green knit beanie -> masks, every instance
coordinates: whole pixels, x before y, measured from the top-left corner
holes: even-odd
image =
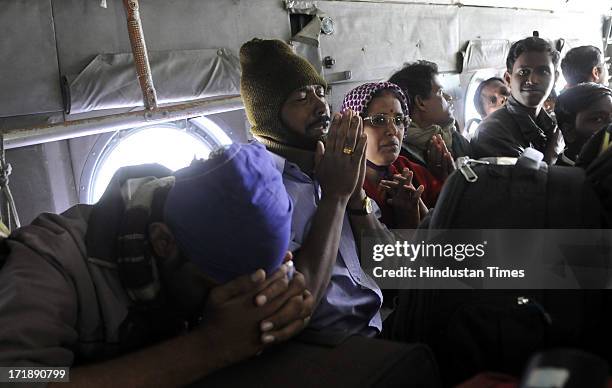
[[[240,52],[240,59],[242,71],[241,78],[241,94],[248,119],[252,127],[251,132],[256,136],[266,138],[288,145],[302,148],[306,143],[304,137],[285,128],[282,124],[280,117],[281,109],[284,102],[292,92],[302,87],[310,85],[320,85],[327,87],[326,82],[308,61],[293,52],[290,46],[279,40],[262,40],[256,38],[242,45]]]

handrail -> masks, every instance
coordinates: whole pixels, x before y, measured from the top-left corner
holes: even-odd
[[[91,135],[108,132],[141,127],[167,122],[224,112],[238,110],[243,108],[243,103],[240,95],[220,98],[200,100],[168,106],[158,108],[154,110],[144,110],[98,117],[30,127],[3,130],[5,149],[9,149]]]

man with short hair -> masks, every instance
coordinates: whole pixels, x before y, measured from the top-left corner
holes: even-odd
[[[480,83],[475,92],[473,102],[476,110],[482,119],[484,119],[493,112],[503,107],[510,95],[510,90],[504,81],[498,77],[492,77]]]
[[[506,62],[507,70],[504,76],[506,83],[510,85],[511,95],[504,108],[498,110],[486,118],[479,126],[471,142],[475,157],[494,157],[498,156],[517,157],[529,146],[543,153],[545,161],[552,165],[563,148],[563,140],[556,125],[543,107],[554,86],[558,73],[556,69],[559,59],[559,53],[545,40],[538,37],[530,37],[516,42],[511,46]]]
[[[0,281],[0,365],[6,367],[71,367],[70,384],[89,387],[184,386],[212,372],[256,355],[271,344],[282,342],[300,331],[306,324],[314,303],[312,296],[305,288],[303,275],[296,273],[290,283],[287,277],[289,266],[282,263],[288,242],[291,218],[291,203],[265,149],[233,145],[220,160],[198,161],[174,174],[158,164],[121,168],[115,175],[104,195],[96,205],[76,205],[61,215],[43,214],[2,242]],[[233,232],[245,251],[237,251],[231,242],[218,239],[219,234],[229,236]],[[239,236],[250,232],[249,238]],[[221,213],[229,217],[215,217]]]
[[[330,332],[334,332],[344,336],[355,334],[374,336],[381,332],[382,325],[379,311],[382,301],[381,290],[361,268],[358,253],[358,239],[364,231],[385,231],[373,211],[372,204],[362,188],[365,174],[365,149],[366,139],[360,117],[351,111],[334,115],[332,121],[325,95],[327,83],[307,61],[293,52],[290,46],[281,41],[255,39],[244,44],[239,53],[242,68],[241,93],[253,135],[274,155],[278,170],[282,173],[285,186],[294,203],[291,251],[293,251],[296,268],[304,274],[307,289],[313,293],[317,305],[308,328]]]
[[[432,139],[435,135],[441,136],[452,157],[456,158],[471,154],[470,143],[456,130],[451,96],[445,92],[439,78],[438,66],[432,62],[421,60],[414,63],[408,64],[402,69],[391,76],[389,81],[399,86],[409,98],[409,108],[412,121],[406,132],[403,148],[408,158],[425,166],[438,178],[445,178],[438,168],[439,160],[433,160]]]
[[[608,86],[608,71],[607,64],[605,63],[600,49],[594,46],[587,45],[573,48],[569,50],[561,62],[561,69],[564,77],[567,83],[567,88],[573,87],[580,83],[589,82],[594,82]]]

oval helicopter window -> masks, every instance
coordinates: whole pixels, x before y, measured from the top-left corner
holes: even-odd
[[[559,96],[564,89],[567,84],[567,83],[561,71],[559,71],[559,75],[555,84],[554,88],[558,96]]]
[[[475,107],[473,102],[476,91],[480,83],[492,77],[499,77],[499,71],[494,69],[482,69],[475,72],[471,78],[466,91],[464,116],[465,120],[464,124],[466,129],[465,130],[466,137],[470,139],[481,120],[481,118]]]
[[[94,203],[98,201],[104,192],[114,174],[120,167],[150,163],[158,163],[174,171],[189,165],[193,159],[207,159],[211,151],[221,146],[231,144],[231,140],[220,127],[211,120],[204,117],[200,117],[184,122],[163,124],[123,131],[114,134],[106,143],[95,163],[89,184],[87,198],[89,203]]]

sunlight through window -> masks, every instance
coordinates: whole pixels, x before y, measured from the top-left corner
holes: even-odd
[[[186,166],[195,158],[200,159],[206,159],[212,150],[210,146],[195,134],[189,132],[171,125],[160,125],[131,131],[122,136],[115,135],[103,152],[94,170],[92,186],[89,192],[89,203],[96,203],[104,192],[113,175],[120,167],[150,163],[158,163],[174,171]],[[219,127],[215,125],[216,129],[226,137],[225,141],[232,142]]]

